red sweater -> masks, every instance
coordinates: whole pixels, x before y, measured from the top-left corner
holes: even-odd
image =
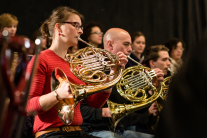
[[[31,89],[30,90],[29,97],[27,105],[27,112],[33,111],[37,112],[38,115],[35,116],[35,119],[33,129],[33,133],[35,133],[38,131],[44,130],[49,127],[55,127],[64,125],[58,116],[56,109],[53,107],[49,110],[45,112],[46,111],[43,111],[39,103],[39,100],[40,96],[47,94],[51,92],[51,74],[55,67],[58,67],[63,70],[63,71],[66,75],[68,77],[69,81],[75,84],[86,84],[80,80],[73,75],[69,68],[69,63],[57,55],[52,51],[48,49],[48,50],[43,51],[39,56],[39,63],[36,74],[32,83]],[[89,106],[96,108],[101,108],[108,98],[110,94],[111,93],[101,92],[88,97],[86,100]],[[73,121],[71,125],[81,125],[83,120],[81,115],[80,108],[80,104],[83,102],[79,102],[75,108],[75,112]],[[29,64],[28,63],[27,72],[29,73],[31,72],[32,64],[33,66],[34,56]]]

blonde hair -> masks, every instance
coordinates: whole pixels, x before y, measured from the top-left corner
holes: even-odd
[[[0,30],[3,30],[4,27],[7,27],[12,25],[13,24],[17,24],[18,26],[18,21],[17,17],[13,15],[8,13],[3,13],[5,14],[0,15]]]

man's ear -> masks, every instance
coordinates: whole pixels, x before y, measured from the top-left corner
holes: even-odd
[[[108,48],[111,52],[113,49],[113,44],[112,46],[113,42],[112,40],[108,40],[107,43],[107,50]]]
[[[150,68],[156,68],[155,62],[152,60],[149,61]]]

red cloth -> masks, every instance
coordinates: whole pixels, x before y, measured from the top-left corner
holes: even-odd
[[[29,95],[29,97],[27,105],[27,112],[34,111],[38,113],[35,117],[34,125],[33,129],[33,133],[43,130],[49,127],[55,127],[64,125],[58,116],[57,112],[54,107],[49,110],[45,112],[42,109],[39,103],[39,99],[41,95],[47,94],[51,92],[51,88],[50,84],[51,79],[51,75],[54,68],[58,67],[63,70],[63,71],[66,75],[68,77],[69,81],[75,84],[86,84],[74,76],[72,72],[70,71],[68,62],[63,59],[55,54],[54,52],[48,49],[49,50],[42,51],[40,55],[39,56],[39,63],[36,74],[33,81]],[[110,94],[110,93],[101,92],[88,97],[86,100],[89,106],[96,108],[101,108],[108,98]],[[75,107],[75,110],[74,119],[71,125],[81,125],[83,120],[81,114],[80,110],[80,106],[81,102]],[[28,63],[27,72],[30,73],[31,71],[32,66],[34,59],[34,55],[33,58],[29,64]]]

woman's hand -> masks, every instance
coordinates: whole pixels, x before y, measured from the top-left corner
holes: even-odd
[[[70,86],[69,82],[65,81],[62,81],[60,84],[59,88],[56,90],[58,95],[59,100],[71,98],[73,98],[73,97]]]
[[[69,98],[73,98],[73,95],[72,95],[69,82],[68,82],[64,80],[61,83],[60,81],[60,85],[59,87],[56,91],[58,96],[58,99],[55,97],[54,92],[54,91],[47,94],[41,96],[39,100],[40,105],[42,109],[42,110],[46,111],[50,109],[56,104],[59,102],[58,100],[68,99]]]

